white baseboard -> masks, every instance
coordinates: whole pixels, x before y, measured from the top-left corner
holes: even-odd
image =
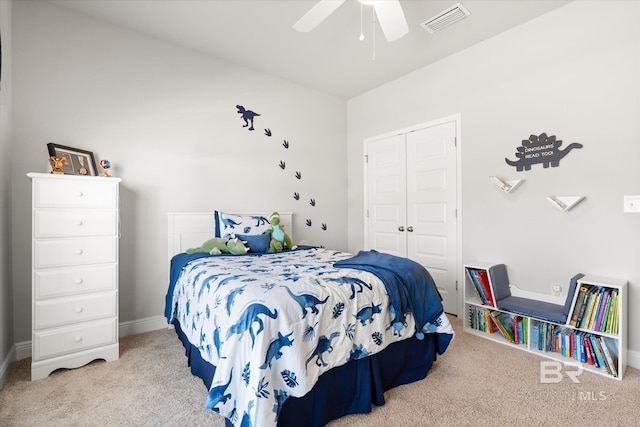
[[[10,371],[11,366],[16,359],[16,350],[14,345],[0,365],[0,390],[2,389],[5,383]]]
[[[627,355],[627,364],[628,366],[636,369],[640,369],[640,352],[628,350]],[[623,375],[623,379],[624,381],[624,377]]]
[[[130,321],[119,323],[119,336],[121,337],[133,335],[157,330],[167,328],[170,326],[165,317],[161,315],[162,316],[156,316]]]
[[[16,360],[21,360],[32,356],[32,346],[31,341],[24,341],[15,344],[16,354]]]
[[[147,318],[124,322],[119,323],[119,336],[122,337],[173,327],[174,326],[168,324],[164,316],[154,316]],[[32,356],[32,346],[31,341],[25,341],[20,343],[16,343],[10,354],[14,358],[6,363],[10,364],[12,361],[24,359]],[[2,368],[4,368],[4,364],[0,366],[0,379],[2,379]]]

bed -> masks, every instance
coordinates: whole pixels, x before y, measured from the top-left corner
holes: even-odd
[[[277,253],[264,252],[263,231],[269,224],[265,213],[228,214],[216,211],[207,213],[169,213],[169,248],[170,266],[165,315],[184,345],[191,372],[201,378],[208,390],[205,406],[225,417],[227,426],[321,426],[346,414],[370,412],[372,404],[384,405],[384,391],[399,385],[423,379],[439,354],[443,354],[453,336],[453,330],[443,310],[440,297],[430,275],[420,266],[408,260],[372,251],[362,251],[356,255],[317,247],[301,247]],[[246,255],[184,253],[187,248],[197,247],[213,236],[219,237],[236,236],[247,242],[250,249]],[[280,221],[290,234],[293,214],[281,212]]]

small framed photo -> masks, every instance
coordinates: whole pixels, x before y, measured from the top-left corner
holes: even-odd
[[[56,144],[52,143],[48,143],[47,146],[50,158],[52,156],[61,157],[65,159],[64,169],[63,167],[64,174],[95,176],[98,175],[94,154],[92,152],[84,150]]]

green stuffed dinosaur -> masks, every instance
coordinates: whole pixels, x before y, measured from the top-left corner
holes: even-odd
[[[270,222],[271,226],[264,232],[271,233],[271,238],[269,252],[279,252],[286,248],[287,249],[295,249],[297,246],[292,245],[291,239],[288,235],[284,230],[284,226],[280,225],[280,220],[278,212],[273,212],[270,217]]]
[[[228,253],[238,255],[246,254],[249,250],[242,241],[237,238],[229,239],[217,238],[213,238],[206,241],[199,247],[186,249],[185,253],[190,254],[200,252],[208,253],[212,255],[217,255],[223,253]]]

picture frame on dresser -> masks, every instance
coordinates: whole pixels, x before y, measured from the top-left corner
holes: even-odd
[[[65,159],[65,164],[63,169],[64,174],[75,175],[98,176],[98,171],[93,152],[81,149],[53,143],[48,143],[47,145],[49,156],[61,157]]]

